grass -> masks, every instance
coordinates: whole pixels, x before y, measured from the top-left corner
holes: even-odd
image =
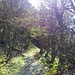
[[[17,57],[11,59],[8,64],[1,68],[0,69],[0,75],[17,75],[17,71],[18,73],[19,71],[25,63],[25,57],[22,57],[21,55]],[[1,59],[1,58],[0,57],[0,59]]]

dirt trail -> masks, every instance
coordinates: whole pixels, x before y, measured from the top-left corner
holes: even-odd
[[[39,50],[32,50],[34,51],[30,51],[25,54],[26,58],[25,60],[25,64],[17,75],[44,75],[45,71],[47,68],[48,67],[44,66],[44,64],[42,62],[37,59],[35,58],[37,57],[34,57],[37,52],[38,54]]]

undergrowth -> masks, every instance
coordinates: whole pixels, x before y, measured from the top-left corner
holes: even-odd
[[[25,58],[26,57],[22,57],[20,54],[18,57],[15,57],[11,59],[8,63],[9,64],[7,64],[1,68],[0,69],[0,75],[17,75],[17,74],[22,67],[25,63],[24,64]],[[0,61],[4,59],[6,57],[2,56],[4,57],[0,57]],[[0,65],[2,65],[1,63]]]

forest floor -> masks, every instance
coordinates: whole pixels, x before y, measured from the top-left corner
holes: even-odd
[[[38,54],[40,50],[37,48],[31,48],[33,49],[28,49],[30,50],[21,54],[23,55],[19,55],[15,57],[14,57],[10,60],[8,64],[7,64],[1,68],[0,69],[0,75],[55,75],[57,71],[58,61],[58,57],[53,64],[53,67],[51,68],[46,67],[49,66],[45,63],[44,62],[46,61],[42,62],[41,59],[44,57],[40,57],[40,59],[38,59]],[[1,56],[0,54],[0,61],[4,60],[5,56],[6,55],[2,56],[4,55]],[[63,75],[72,75],[70,74],[69,74],[67,71],[66,74]],[[0,65],[1,67],[1,63]]]
[[[46,72],[47,68],[44,64],[45,63],[42,63],[40,59],[36,59],[38,58],[34,56],[39,52],[39,49],[37,48],[30,50],[29,51],[22,54],[24,56],[20,56],[22,55],[12,58],[8,64],[1,68],[0,69],[0,75],[45,75],[45,70]]]
[[[40,50],[33,50],[31,51],[30,51],[24,54],[26,56],[25,63],[25,64],[22,68],[21,70],[20,68],[20,73],[19,71],[17,75],[44,75],[45,74],[45,70],[48,68],[38,59],[36,58],[39,56],[35,57],[35,54],[36,56],[39,51]]]

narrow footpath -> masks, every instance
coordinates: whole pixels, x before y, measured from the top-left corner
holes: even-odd
[[[30,51],[25,54],[26,58],[25,60],[25,64],[20,71],[20,73],[19,71],[17,75],[45,75],[45,70],[48,68],[38,59],[35,58],[37,57],[34,57],[36,53],[39,53],[35,50],[31,51]]]

